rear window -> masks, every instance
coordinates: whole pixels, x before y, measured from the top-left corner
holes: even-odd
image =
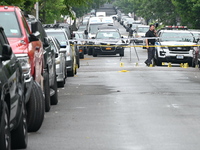
[[[59,40],[60,45],[63,45],[61,46],[65,45],[64,46],[69,44],[68,43],[67,40],[69,39],[65,36],[64,32],[52,32],[48,31],[46,32],[48,36],[51,36],[57,38],[58,42]]]
[[[0,12],[0,24],[4,29],[4,31],[7,37],[21,37],[22,35],[19,25],[18,21],[14,12]]]

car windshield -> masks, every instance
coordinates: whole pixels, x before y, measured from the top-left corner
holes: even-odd
[[[57,39],[59,42],[61,46],[69,45],[68,44],[67,40],[68,40],[64,33],[62,32],[50,32],[48,31],[46,32],[48,36],[51,36],[57,38]]]
[[[194,39],[192,34],[191,33],[187,33],[179,32],[181,33],[175,32],[163,32],[161,35],[161,41],[169,41],[184,42],[193,42]]]
[[[78,28],[79,31],[84,31],[86,28],[86,26],[79,26],[79,30]]]
[[[96,39],[115,39],[120,38],[120,34],[118,32],[114,31],[110,32],[112,31],[104,31],[102,32],[98,32],[96,36]]]
[[[89,33],[96,34],[98,30],[98,27],[103,24],[90,24],[89,31]]]
[[[22,35],[18,22],[16,16],[14,12],[0,12],[0,24],[4,29],[4,31],[7,37],[21,37]]]
[[[148,31],[149,29],[149,27],[138,27],[137,32],[140,33],[144,33]]]

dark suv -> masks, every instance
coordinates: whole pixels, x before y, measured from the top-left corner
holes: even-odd
[[[50,109],[50,104],[55,105],[58,103],[57,89],[56,70],[56,64],[55,59],[56,55],[54,49],[51,48],[49,43],[49,39],[42,25],[42,23],[33,16],[29,15],[26,15],[26,18],[29,25],[33,34],[37,35],[37,36],[41,41],[43,44],[43,48],[44,52],[43,54],[44,60],[43,65],[44,63],[43,70],[43,76],[44,82],[43,87],[43,91],[45,95],[45,109],[47,113]]]
[[[25,92],[24,82],[24,78],[22,69],[19,61],[14,55],[6,37],[2,27],[0,27],[0,92],[1,96],[0,103],[0,149],[3,150],[10,150],[12,144],[12,148],[26,148],[27,146],[27,125],[26,116],[24,90]]]

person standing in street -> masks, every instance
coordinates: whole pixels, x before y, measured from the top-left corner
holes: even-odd
[[[155,53],[155,47],[154,47],[156,39],[152,39],[152,38],[157,37],[156,31],[155,29],[155,25],[151,24],[149,30],[146,32],[145,37],[151,37],[151,39],[146,39],[146,46],[148,54],[148,57],[146,61],[145,62],[146,65],[149,66],[150,66],[151,63],[152,65],[152,60],[154,59]]]

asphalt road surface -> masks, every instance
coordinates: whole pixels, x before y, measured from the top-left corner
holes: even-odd
[[[65,87],[59,89],[59,102],[57,106],[52,106],[50,112],[45,114],[45,119],[41,128],[38,132],[29,134],[29,141],[27,150],[199,150],[200,146],[200,71],[196,68],[182,68],[174,64],[170,67],[166,64],[160,67],[149,67],[145,66],[144,62],[147,56],[146,50],[141,48],[136,48],[139,57],[138,61],[134,48],[126,48],[124,57],[114,56],[102,56],[94,57],[85,55],[85,59],[81,60],[81,65],[76,76],[68,78]],[[120,28],[121,34],[127,35],[124,29],[116,23]]]

